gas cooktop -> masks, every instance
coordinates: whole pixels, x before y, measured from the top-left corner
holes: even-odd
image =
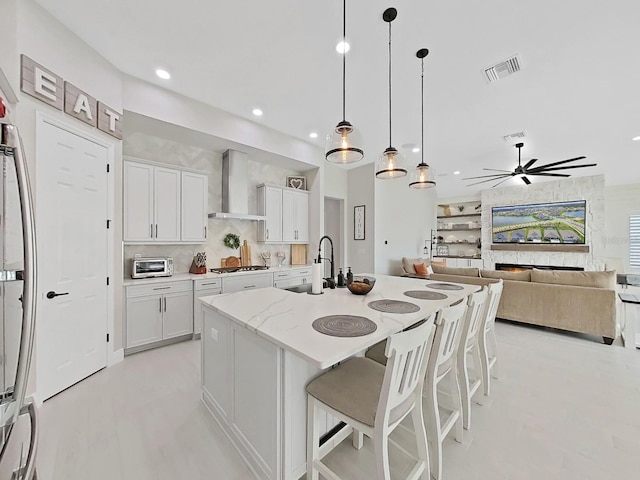
[[[227,267],[211,268],[209,272],[216,273],[228,273],[242,271],[251,271],[262,270],[266,270],[270,267],[264,266],[259,266],[249,266]]]

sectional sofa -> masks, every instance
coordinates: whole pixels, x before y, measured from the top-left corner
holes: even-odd
[[[617,316],[616,273],[612,271],[590,271],[532,270],[517,272],[482,270],[475,268],[456,268],[434,265],[430,265],[434,272],[428,278],[433,280],[483,285],[503,279],[504,289],[497,313],[497,318],[550,327],[569,331],[601,336],[606,344],[610,345],[616,336],[617,326]],[[408,276],[415,276],[408,272]]]

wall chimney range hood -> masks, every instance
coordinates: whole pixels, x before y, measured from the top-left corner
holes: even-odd
[[[249,196],[248,173],[248,159],[246,153],[233,150],[227,150],[223,153],[222,164],[222,212],[217,212],[209,213],[208,217],[214,219],[234,219],[255,221],[266,220],[266,216],[248,214],[248,200]]]

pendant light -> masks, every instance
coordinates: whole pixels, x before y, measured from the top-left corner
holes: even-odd
[[[394,8],[387,8],[383,14],[383,20],[389,24],[389,116],[389,147],[385,149],[381,156],[377,160],[376,177],[380,179],[390,179],[399,178],[407,175],[407,171],[405,167],[405,162],[404,155],[399,152],[396,148],[392,146],[392,116],[391,71],[391,23],[397,16],[397,10]]]
[[[361,145],[360,134],[346,118],[345,111],[346,99],[346,49],[343,49],[343,66],[342,85],[343,89],[342,96],[342,110],[343,120],[338,123],[333,132],[329,133],[326,138],[326,144],[325,157],[327,161],[334,163],[341,163],[343,164],[356,162],[360,160],[364,157],[363,149],[356,145]],[[346,42],[346,0],[343,0],[343,46]]]
[[[433,170],[424,160],[424,78],[424,59],[428,54],[430,50],[424,48],[417,51],[416,56],[421,59],[421,64],[422,68],[421,75],[421,116],[422,120],[421,127],[421,161],[413,172],[409,186],[415,189],[422,189],[431,188],[436,186]]]

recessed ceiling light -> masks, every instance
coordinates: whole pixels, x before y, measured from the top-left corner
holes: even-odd
[[[634,141],[640,141],[640,136],[637,136],[632,139]]]
[[[348,42],[344,41],[340,41],[336,46],[336,51],[341,54],[345,54],[346,53],[350,50],[350,46]]]
[[[167,80],[171,78],[171,75],[165,70],[161,69],[157,69],[156,72],[155,72],[158,77],[162,79]]]
[[[256,108],[251,112],[256,116],[261,116],[263,115],[263,111],[260,109]]]
[[[414,147],[413,149],[412,147],[412,152],[415,153],[416,153],[420,152],[420,148],[418,147]]]
[[[458,175],[462,172],[458,171],[454,171],[453,173],[454,175]]]
[[[311,132],[309,135],[310,138],[317,138],[318,136],[319,135],[315,132]]]

